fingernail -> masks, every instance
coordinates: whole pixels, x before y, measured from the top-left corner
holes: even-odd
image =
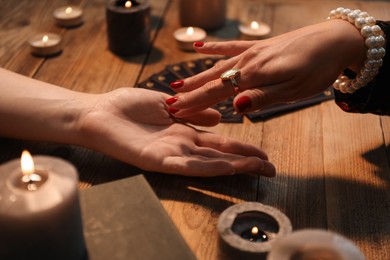
[[[168,108],[168,111],[172,114],[174,114],[178,112],[179,110],[180,109],[172,108]]]
[[[251,99],[247,96],[243,96],[239,98],[238,99],[235,103],[235,106],[237,110],[237,112],[241,113],[244,112],[250,108],[252,104]]]
[[[170,83],[170,86],[174,89],[176,89],[182,87],[184,85],[184,81],[182,80],[177,80],[175,81]]]
[[[178,97],[172,97],[170,98],[165,101],[167,105],[170,105],[174,103],[178,100]]]
[[[203,42],[197,41],[199,42],[194,42],[194,46],[197,47],[202,47],[206,44]]]

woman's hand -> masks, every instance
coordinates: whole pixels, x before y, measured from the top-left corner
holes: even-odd
[[[266,154],[254,146],[208,132],[200,131],[185,124],[176,122],[167,111],[165,101],[169,96],[162,93],[141,89],[121,88],[105,94],[97,95],[88,95],[83,102],[91,108],[81,114],[78,125],[82,135],[79,139],[80,144],[136,166],[144,170],[194,176],[211,176],[237,174],[243,173],[270,176],[275,176],[275,168],[267,159]],[[217,111],[208,109],[198,113],[182,119],[188,122],[200,125],[216,125],[221,117]]]
[[[302,28],[267,40],[257,41],[207,42],[206,44],[198,43],[194,45],[196,51],[207,54],[219,54],[233,57],[216,64],[213,68],[192,77],[171,84],[172,88],[181,93],[177,96],[167,100],[167,104],[178,111],[173,116],[180,118],[196,113],[221,101],[234,94],[234,90],[230,81],[222,81],[219,75],[228,70],[234,68],[240,69],[240,75],[236,77],[238,84],[239,93],[234,100],[234,106],[237,112],[243,113],[257,110],[272,104],[290,102],[314,95],[329,87],[343,70],[348,67],[354,70],[360,69],[364,61],[366,48],[364,40],[357,29],[346,21],[338,20],[331,20],[322,23]]]

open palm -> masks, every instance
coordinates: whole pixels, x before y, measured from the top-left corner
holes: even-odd
[[[145,170],[176,174],[181,174],[195,176],[207,176],[226,175],[238,173],[261,174],[267,176],[272,176],[276,173],[273,165],[267,161],[267,155],[256,147],[242,142],[208,132],[200,131],[186,124],[175,121],[167,111],[165,101],[169,96],[162,93],[142,89],[126,88],[121,88],[105,94],[95,96],[94,104],[89,112],[80,119],[80,125],[85,138],[84,145]],[[217,111],[209,109],[187,118],[182,119],[189,123],[199,125],[213,125],[218,123],[220,116]]]

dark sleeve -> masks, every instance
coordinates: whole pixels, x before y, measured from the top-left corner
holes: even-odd
[[[335,89],[335,100],[337,105],[342,109],[347,112],[366,113],[370,113],[382,115],[390,115],[390,42],[389,38],[390,36],[390,22],[377,21],[377,23],[381,28],[385,34],[386,44],[385,43],[386,54],[383,59],[383,63],[376,78],[366,86],[358,90],[352,94],[345,94]],[[353,72],[349,71],[345,71],[345,75],[352,78],[355,76]]]

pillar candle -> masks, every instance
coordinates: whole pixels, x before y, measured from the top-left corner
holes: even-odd
[[[20,160],[14,160],[0,166],[0,259],[54,259],[58,260],[73,259],[84,259],[86,252],[84,242],[77,184],[78,180],[77,173],[74,167],[61,159],[45,156],[38,156],[34,158],[36,166],[31,176],[26,180],[27,175],[23,175],[20,165]]]
[[[179,0],[179,16],[181,25],[186,27],[191,26],[199,27],[206,30],[213,30],[221,28],[225,22],[227,5],[226,0]]]
[[[122,56],[131,56],[145,53],[148,49],[150,44],[150,33],[151,29],[150,12],[150,4],[148,0],[127,0],[111,0],[107,2],[106,9],[106,17],[108,41],[109,49],[115,54]]]

